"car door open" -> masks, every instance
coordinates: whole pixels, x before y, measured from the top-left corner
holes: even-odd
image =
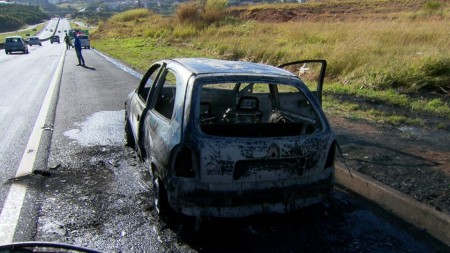
[[[278,66],[278,67],[286,70],[296,75],[305,82],[305,83],[317,99],[320,105],[322,106],[322,99],[323,85],[327,63],[326,60],[300,60],[302,61],[297,61],[283,64]]]

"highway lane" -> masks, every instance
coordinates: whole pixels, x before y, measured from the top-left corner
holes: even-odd
[[[48,86],[58,63],[59,58],[64,51],[64,47],[60,45],[44,42],[42,47],[29,47],[29,54],[14,53],[9,55],[4,54],[0,54],[0,136],[2,136],[0,143],[0,168],[2,172],[1,179],[4,183],[5,178],[9,178],[17,167],[17,158],[22,154],[24,144],[27,140]],[[0,195],[4,195],[4,186],[0,191]]]
[[[11,188],[11,183],[10,179],[14,178],[22,158],[23,152],[33,153],[37,150],[25,150],[28,141],[36,120],[48,88],[61,56],[65,50],[64,46],[47,42],[43,42],[43,46],[37,46],[29,47],[29,54],[14,53],[12,54],[0,54],[0,135],[1,137],[0,144],[0,190],[1,210],[3,211],[5,199],[8,195]],[[34,167],[41,170],[46,167],[45,160],[45,155],[41,155]],[[46,127],[42,124],[41,128]],[[28,211],[32,211],[32,207]]]
[[[53,117],[53,112],[56,100],[52,101],[49,116],[41,122],[39,126],[35,126],[38,114],[49,86],[55,75],[58,64],[62,66],[61,57],[65,55],[65,46],[62,35],[61,43],[52,44],[48,41],[43,41],[41,46],[29,46],[29,54],[14,53],[8,55],[0,53],[0,137],[0,172],[0,215],[0,243],[9,242],[14,234],[14,228],[9,224],[15,224],[18,232],[15,236],[16,240],[30,240],[35,229],[34,220],[38,207],[37,202],[40,192],[40,184],[42,177],[36,174],[22,178],[22,174],[29,174],[33,168],[37,172],[47,169],[47,150],[51,136]],[[44,40],[54,34],[64,34],[64,30],[70,29],[70,22],[66,19],[51,19],[39,37]],[[30,149],[27,144],[35,142],[39,143],[39,139],[32,139],[32,131],[42,135],[40,145]],[[16,186],[22,184],[26,186],[18,191]],[[25,191],[27,195],[25,199],[21,197]],[[17,217],[21,210],[21,218]]]
[[[38,36],[41,40],[48,39],[50,36],[55,35],[60,35],[61,43],[65,42],[63,40],[65,34],[64,31],[67,31],[72,28],[70,26],[70,22],[65,18],[52,18],[48,23],[44,29],[40,32]]]

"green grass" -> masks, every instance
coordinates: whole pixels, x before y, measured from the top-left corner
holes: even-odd
[[[111,17],[110,20],[113,22],[124,22],[133,21],[138,19],[150,17],[152,14],[152,12],[147,9],[134,9],[132,10],[117,14]]]
[[[325,110],[339,111],[344,115],[351,114],[353,118],[357,118],[375,121],[382,123],[388,123],[393,125],[408,124],[423,126],[424,122],[420,115],[424,116],[441,117],[444,119],[450,119],[450,108],[448,104],[444,102],[442,98],[438,98],[412,97],[407,94],[403,94],[393,89],[381,90],[375,90],[364,87],[357,87],[336,83],[325,85],[324,94],[325,94],[324,103]],[[399,111],[406,113],[415,115],[414,117],[395,114]],[[375,109],[380,107],[383,108],[383,111]],[[438,128],[445,128],[444,123]]]
[[[112,39],[104,39],[100,41],[92,41],[92,46],[105,52],[112,56],[125,62],[143,71],[147,70],[150,65],[157,60],[165,58],[184,57],[199,57],[206,56],[197,50],[190,49],[189,47],[185,48],[181,48],[161,45],[155,40],[150,39],[144,40],[139,38],[119,39],[121,40],[110,38]],[[118,44],[120,44],[120,50],[118,50]]]
[[[6,37],[13,36],[23,36],[21,37],[26,38],[28,37],[27,34],[30,34],[30,36],[34,36],[35,35],[42,29],[46,26],[46,22],[45,24],[41,24],[36,27],[36,28],[24,30],[25,31],[7,33],[3,34],[0,34],[0,42],[2,43],[5,41]],[[36,29],[36,31],[33,31],[33,29]]]
[[[97,29],[97,27],[89,26],[90,27],[82,25],[81,26],[79,25],[74,21],[70,21],[70,25],[72,29],[74,29],[89,30],[89,34],[90,34]],[[75,20],[78,21],[84,24],[88,24],[88,21],[86,20]]]

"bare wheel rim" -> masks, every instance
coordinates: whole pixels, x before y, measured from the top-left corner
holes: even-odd
[[[153,182],[153,188],[154,200],[154,204],[155,210],[156,210],[159,215],[161,211],[160,200],[160,186],[159,179],[157,178],[155,178]]]

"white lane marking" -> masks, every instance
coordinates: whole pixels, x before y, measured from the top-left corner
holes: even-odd
[[[55,89],[59,85],[61,78],[64,60],[66,51],[64,50],[60,58],[58,66],[49,86],[41,108],[40,110],[27,145],[16,173],[16,177],[26,175],[32,173],[32,171],[43,131],[43,127],[48,113]],[[12,242],[14,237],[16,227],[19,220],[20,214],[28,185],[21,183],[14,183],[12,184],[0,215],[0,244],[7,244]]]

